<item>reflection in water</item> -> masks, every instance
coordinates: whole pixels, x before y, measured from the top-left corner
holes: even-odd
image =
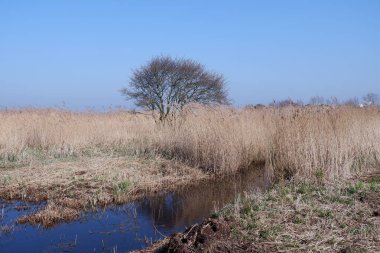
[[[232,175],[219,180],[206,181],[191,187],[184,188],[174,193],[171,193],[164,196],[147,199],[140,203],[140,207],[139,212],[152,216],[155,226],[163,226],[170,228],[181,226],[189,226],[201,219],[209,216],[211,212],[221,209],[225,205],[231,202],[236,198],[238,194],[258,190],[266,187],[267,182],[264,178],[262,171],[256,171],[252,170],[248,172]]]
[[[267,182],[264,177],[263,170],[251,170],[246,172],[226,177],[222,179],[202,182],[195,186],[185,187],[175,192],[160,196],[156,196],[119,206],[115,206],[98,212],[85,214],[81,220],[65,224],[61,224],[51,229],[46,230],[35,226],[21,225],[14,225],[14,221],[22,215],[35,211],[38,206],[27,204],[32,208],[25,210],[15,210],[15,206],[24,205],[26,203],[14,202],[0,202],[0,252],[123,252],[145,247],[149,242],[161,239],[163,235],[167,235],[184,230],[185,228],[206,218],[214,211],[233,201],[238,194],[267,187]],[[7,231],[3,230],[10,227],[14,229]]]

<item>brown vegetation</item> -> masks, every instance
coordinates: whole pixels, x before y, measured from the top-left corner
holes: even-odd
[[[44,209],[36,213],[31,214],[18,219],[17,220],[18,223],[22,224],[26,223],[35,224],[41,224],[45,227],[50,227],[59,222],[66,222],[79,218],[80,214],[78,210],[71,208],[60,206],[58,206],[54,204],[50,205],[49,205]]]
[[[369,171],[379,167],[380,143],[380,112],[379,108],[329,107],[301,107],[271,108],[238,110],[229,108],[192,110],[187,112],[183,119],[179,119],[170,127],[163,129],[159,139],[156,143],[158,152],[184,161],[193,166],[197,166],[218,173],[234,172],[241,168],[248,168],[251,164],[264,162],[269,173],[278,178],[284,177],[302,181],[311,181],[318,182],[339,180]]]
[[[107,113],[77,113],[63,110],[49,109],[26,109],[22,110],[6,110],[0,111],[0,155],[1,159],[0,166],[5,167],[26,164],[32,164],[41,160],[45,163],[58,159],[63,159],[68,157],[89,156],[95,156],[103,151],[108,153],[110,156],[124,152],[134,152],[141,149],[146,146],[145,142],[149,136],[153,135],[155,131],[155,124],[150,115],[138,114],[134,114],[120,111]]]
[[[28,166],[18,168],[2,169],[2,176],[7,178],[7,182],[0,186],[0,197],[4,199],[20,199],[33,202],[48,201],[46,206],[35,214],[29,215],[18,220],[21,223],[29,222],[34,224],[39,223],[46,227],[50,226],[57,222],[67,221],[80,216],[71,213],[98,206],[103,206],[114,203],[124,203],[140,197],[162,191],[173,190],[178,186],[202,179],[206,176],[198,170],[173,161],[169,161],[162,159],[150,159],[101,157],[83,158],[73,161],[55,162],[44,165],[30,167]]]
[[[191,227],[183,233],[173,235],[140,252],[261,252],[376,252],[380,251],[380,220],[378,211],[380,206],[380,178],[376,175],[366,182],[347,183],[340,187],[317,186],[309,184],[297,184],[277,185],[267,192],[247,196],[243,199],[236,202],[234,206],[223,209],[212,219]]]
[[[150,115],[119,111],[104,113],[78,113],[61,110],[46,109],[4,110],[0,112],[0,197],[10,199],[21,199],[34,201],[48,200],[50,205],[57,204],[71,208],[123,202],[151,192],[174,188],[178,185],[205,178],[207,174],[221,175],[235,172],[240,169],[252,168],[255,164],[265,164],[267,175],[275,179],[291,179],[301,182],[335,182],[379,168],[380,160],[380,110],[375,107],[359,108],[346,106],[334,107],[315,106],[311,107],[288,107],[280,108],[262,107],[255,109],[237,109],[225,107],[211,108],[193,105],[187,107],[176,119],[166,124],[156,124]]]
[[[265,163],[274,175],[316,180],[347,178],[354,174],[369,170],[379,166],[380,148],[380,110],[375,107],[360,108],[350,107],[326,107],[320,106],[308,107],[263,108],[253,109],[213,108],[190,106],[172,124],[156,125],[153,119],[148,115],[123,112],[97,113],[78,113],[56,110],[13,110],[0,112],[0,166],[6,168],[24,165],[31,166],[74,159],[80,157],[95,157],[156,156],[160,156],[183,161],[194,167],[221,174],[236,171],[241,168],[247,168],[253,163]]]

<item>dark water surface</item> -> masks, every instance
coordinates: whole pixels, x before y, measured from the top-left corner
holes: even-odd
[[[221,180],[208,181],[161,196],[155,196],[123,205],[110,207],[106,209],[84,214],[80,220],[68,223],[59,224],[52,228],[46,229],[36,226],[15,224],[16,219],[28,213],[33,212],[42,207],[44,203],[37,205],[29,203],[0,201],[0,253],[19,252],[125,252],[146,247],[150,243],[176,232],[181,232],[194,223],[199,223],[205,218],[209,217],[210,213],[230,203],[240,194],[264,188],[268,185],[262,170],[250,170],[250,171],[226,177]],[[25,210],[16,210],[15,206],[26,206],[31,209]]]

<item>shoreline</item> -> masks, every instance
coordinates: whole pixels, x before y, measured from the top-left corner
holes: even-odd
[[[51,227],[58,223],[79,219],[83,210],[93,210],[99,207],[103,207],[115,204],[123,204],[149,196],[163,194],[213,177],[196,168],[191,168],[181,163],[160,158],[149,159],[136,157],[81,157],[74,161],[54,161],[48,164],[31,165],[14,168],[3,168],[0,183],[0,198],[4,200],[15,200],[36,203],[46,202],[46,206],[32,214],[18,218],[17,222],[23,224],[27,223],[46,227]]]
[[[178,233],[158,242],[147,248],[136,252],[262,252],[316,252],[380,252],[380,216],[380,171],[371,174],[365,178],[349,181],[339,186],[334,186],[288,183],[275,185],[269,190],[265,192],[246,196],[236,201],[234,205],[221,210],[199,224],[195,224],[182,233]]]

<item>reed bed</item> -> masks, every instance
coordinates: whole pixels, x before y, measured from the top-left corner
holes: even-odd
[[[16,162],[33,163],[36,159],[50,157],[54,158],[93,155],[137,155],[148,154],[178,160],[192,166],[214,174],[226,174],[249,168],[259,163],[265,164],[268,174],[278,179],[282,178],[309,181],[339,180],[379,168],[380,162],[380,110],[376,107],[361,108],[348,106],[330,107],[325,106],[273,108],[241,109],[221,107],[213,108],[190,106],[175,119],[165,124],[157,124],[149,114],[133,113],[121,111],[102,113],[91,112],[79,113],[54,109],[0,110],[0,167],[6,167]]]
[[[110,153],[120,151],[134,151],[141,150],[147,137],[152,135],[155,130],[155,123],[149,115],[128,113],[130,112],[119,111],[104,113],[96,113],[92,112],[80,113],[56,109],[24,109],[22,110],[6,110],[0,111],[0,156],[3,161],[16,161],[25,160],[29,161],[38,158],[38,155],[43,156],[61,157],[76,156],[104,151]]]
[[[283,178],[304,181],[333,181],[351,177],[379,168],[380,162],[380,108],[371,107],[367,108],[315,106],[316,107],[297,107],[246,109],[240,110],[228,108],[211,109],[203,108],[186,112],[184,116],[162,131],[157,144],[159,153],[182,159],[194,166],[198,166],[210,171],[223,174],[247,168],[259,163],[264,163],[269,175],[277,179]]]

